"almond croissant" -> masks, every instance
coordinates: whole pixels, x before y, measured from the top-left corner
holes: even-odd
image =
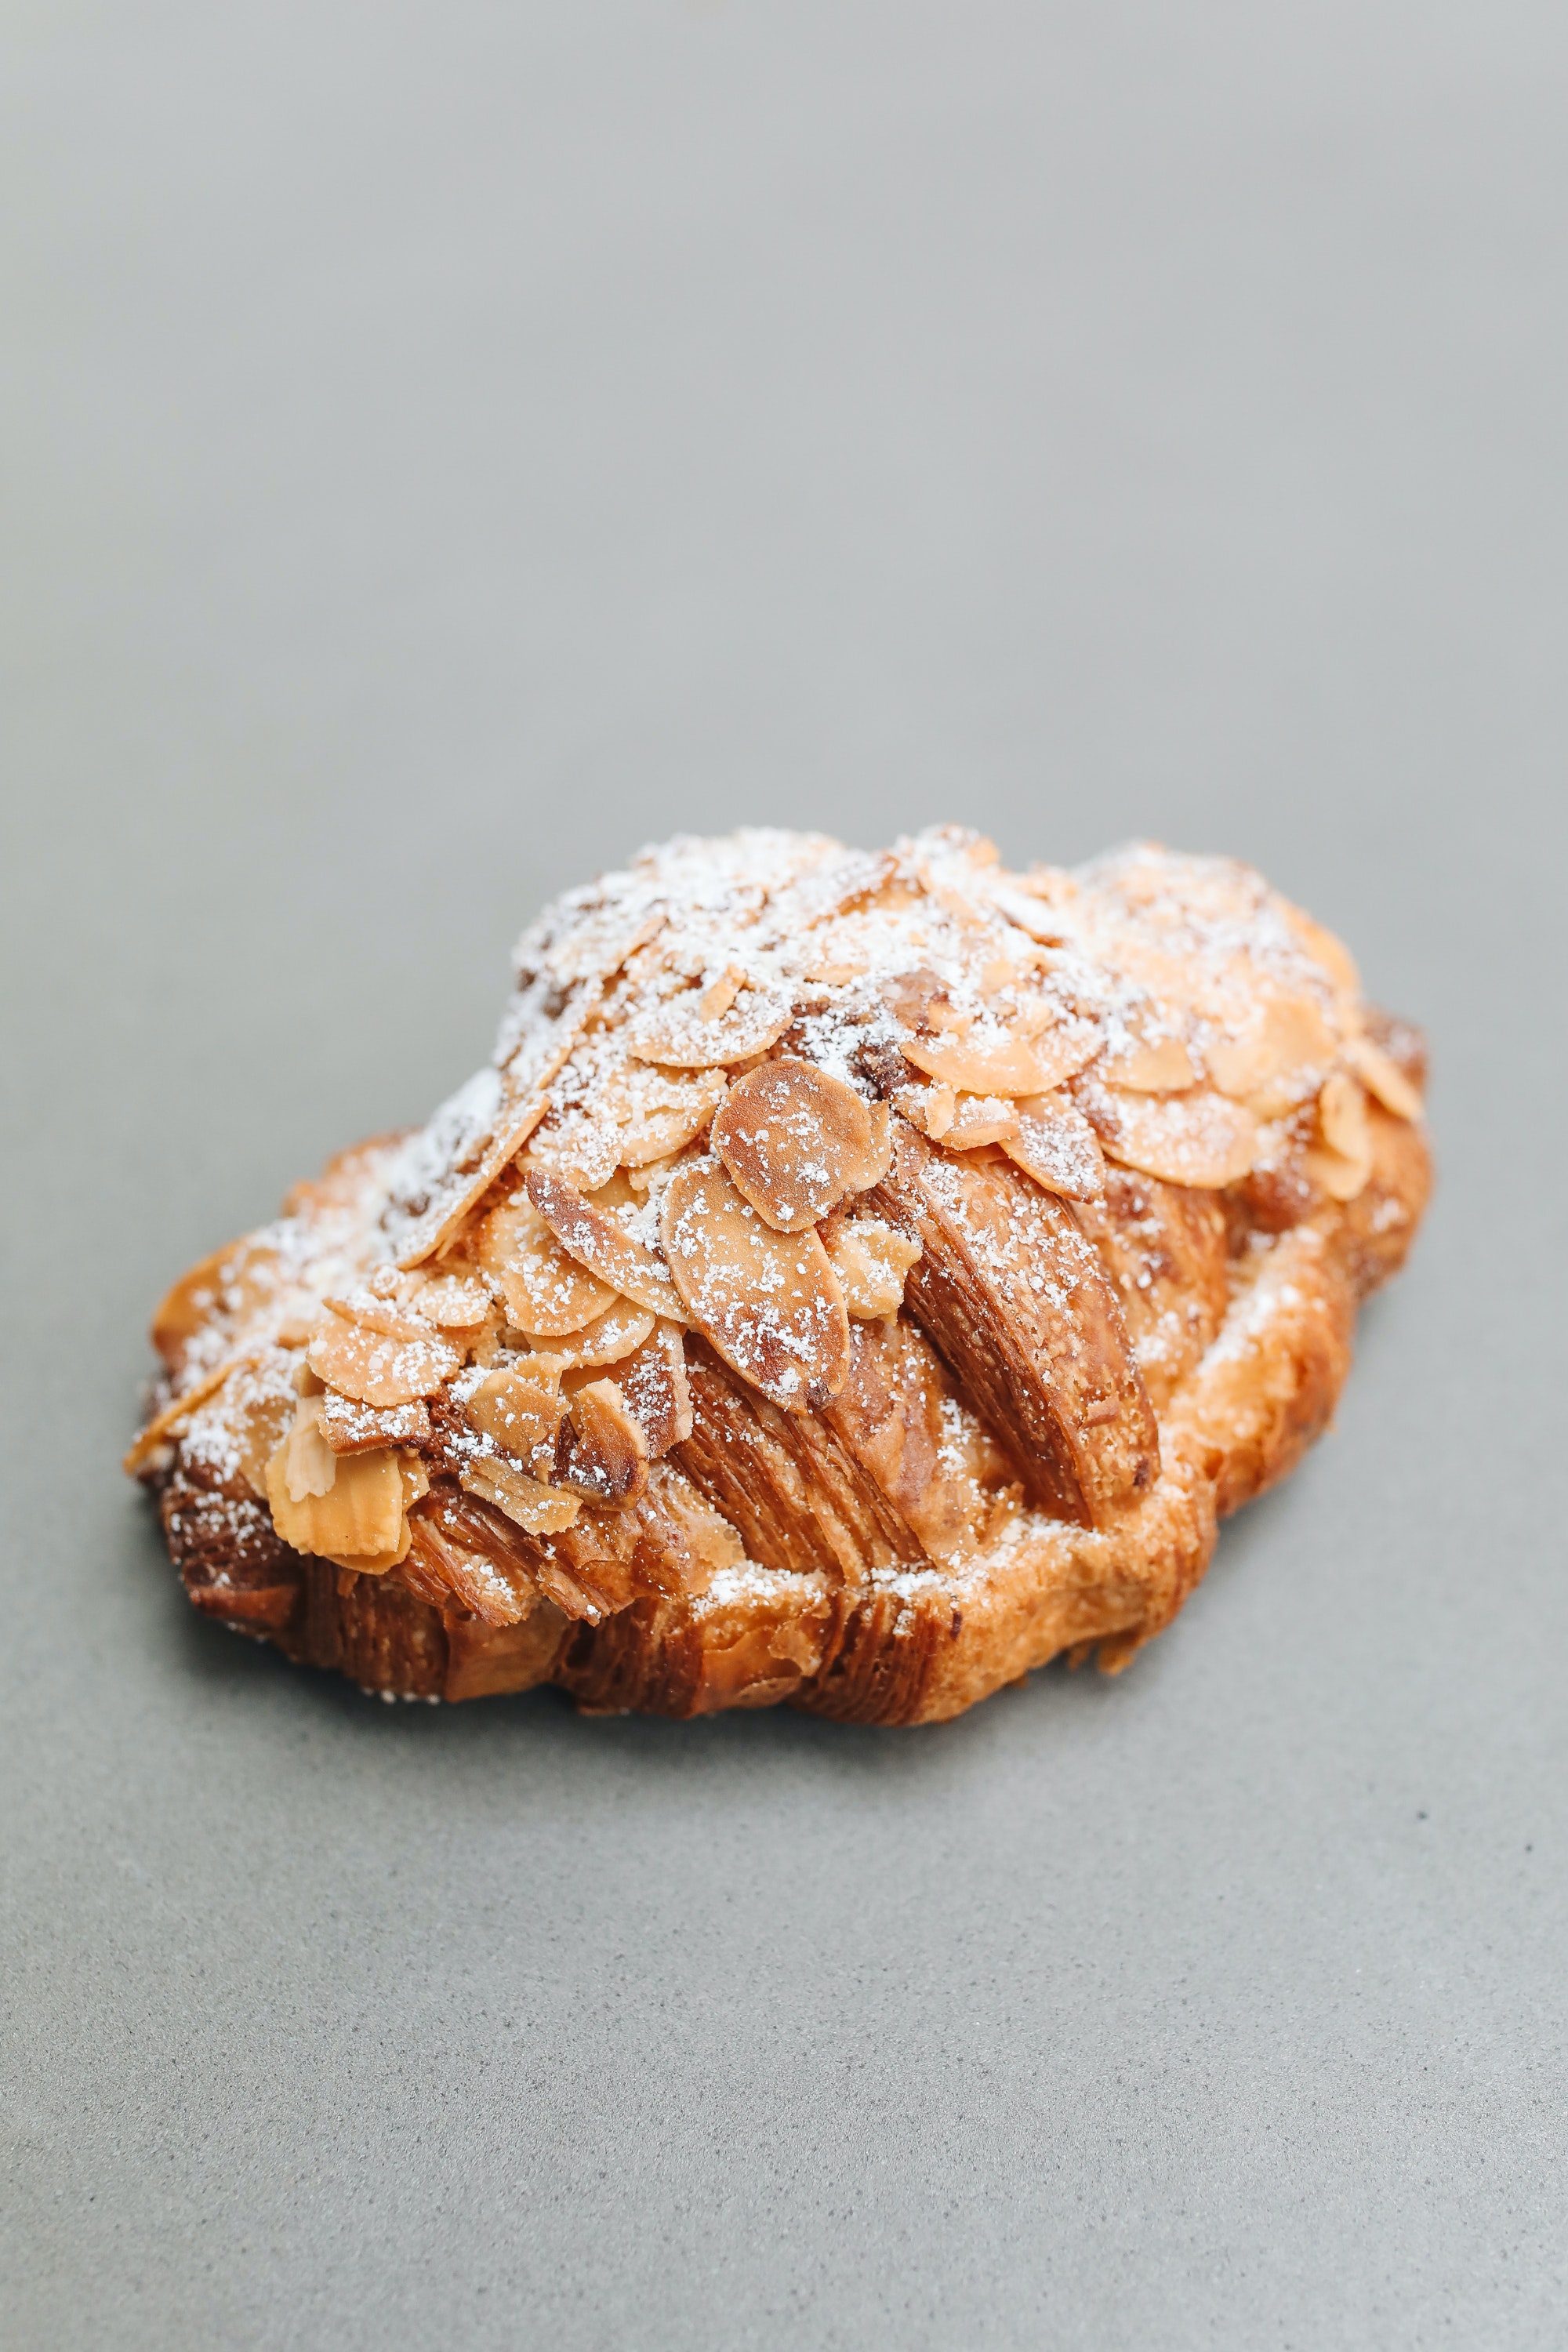
[[[1217,1519],[1287,1473],[1328,1420],[1346,1372],[1357,1301],[1401,1265],[1430,1186],[1418,1034],[1366,1005],[1344,947],[1242,865],[1135,845],[1077,871],[1007,872],[984,839],[942,827],[867,856],[822,836],[764,832],[670,843],[555,903],[524,936],[494,1058],[416,1132],[360,1145],[290,1192],[279,1220],[194,1267],[163,1300],[152,1331],[165,1373],[127,1464],[155,1493],[170,1550],[199,1610],[384,1694],[461,1698],[554,1682],[594,1712],[643,1707],[678,1716],[780,1700],[849,1721],[942,1720],[1064,1650],[1117,1670],[1176,1612],[1210,1559]]]

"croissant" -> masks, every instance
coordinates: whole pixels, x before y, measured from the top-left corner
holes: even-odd
[[[1244,865],[1136,844],[1080,868],[1009,872],[977,835],[942,826],[865,855],[821,835],[763,831],[669,842],[552,904],[523,937],[493,1059],[417,1129],[358,1145],[289,1193],[278,1220],[197,1265],[169,1291],[152,1326],[163,1372],[126,1465],[154,1494],[170,1552],[199,1611],[386,1696],[465,1698],[555,1683],[591,1713],[647,1709],[678,1717],[781,1702],[847,1721],[905,1725],[947,1718],[1061,1653],[1117,1671],[1174,1615],[1210,1560],[1218,1519],[1288,1473],[1328,1421],[1347,1370],[1357,1302],[1403,1263],[1430,1189],[1420,1034],[1366,1003],[1347,950]]]

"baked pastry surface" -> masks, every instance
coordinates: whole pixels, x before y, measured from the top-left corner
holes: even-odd
[[[1117,1670],[1173,1617],[1208,1564],[1218,1519],[1287,1473],[1329,1420],[1347,1370],[1358,1301],[1402,1264],[1430,1188],[1419,1034],[1368,1006],[1345,948],[1242,865],[1136,845],[1079,869],[1009,873],[977,835],[940,827],[871,856],[821,836],[764,832],[670,843],[554,903],[524,936],[493,1060],[416,1132],[357,1146],[289,1193],[279,1220],[192,1268],[153,1318],[163,1375],[126,1466],[155,1493],[171,1553],[199,1610],[388,1696],[463,1698],[555,1682],[588,1708],[683,1715],[783,1701],[849,1721],[942,1720],[1064,1650]]]

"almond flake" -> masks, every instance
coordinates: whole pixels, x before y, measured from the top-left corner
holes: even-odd
[[[731,962],[704,991],[697,1008],[700,1020],[709,1024],[716,1022],[731,1010],[746,979],[746,971],[741,964]]]
[[[1361,1158],[1370,1149],[1365,1097],[1356,1081],[1337,1071],[1324,1083],[1319,1097],[1319,1116],[1324,1140],[1333,1150],[1352,1160]]]
[[[139,1433],[121,1462],[127,1475],[135,1475],[168,1437],[205,1402],[241,1365],[252,1361],[258,1350],[255,1343],[210,1370],[178,1397],[167,1403]]]
[[[574,1523],[582,1507],[578,1497],[558,1487],[546,1486],[501,1456],[486,1456],[469,1465],[458,1474],[461,1486],[490,1503],[530,1534],[559,1533]]]
[[[1181,1096],[1152,1097],[1097,1085],[1082,1092],[1081,1106],[1098,1129],[1107,1157],[1166,1181],[1201,1189],[1219,1189],[1248,1172],[1258,1148],[1258,1124],[1249,1111],[1216,1092],[1198,1088]]]
[[[458,1352],[426,1326],[416,1338],[405,1341],[331,1311],[320,1325],[306,1353],[310,1369],[328,1386],[362,1403],[383,1408],[403,1404],[434,1393],[460,1369],[462,1360]]]
[[[676,1319],[681,1318],[680,1300],[668,1273],[649,1249],[639,1244],[608,1211],[587,1200],[572,1184],[544,1170],[533,1170],[527,1177],[527,1193],[538,1216],[548,1228],[561,1252],[605,1286],[658,1315]],[[537,1328],[525,1322],[521,1328]]]
[[[892,1097],[893,1108],[932,1141],[944,1139],[952,1128],[956,1112],[956,1097],[952,1087],[944,1084],[906,1086],[899,1088]]]
[[[616,1122],[617,1166],[635,1169],[666,1158],[684,1148],[703,1131],[728,1083],[721,1067],[668,1072],[646,1064],[632,1064],[614,1088],[607,1108]]]
[[[537,1360],[547,1370],[531,1371],[529,1359],[521,1365],[492,1370],[467,1401],[463,1409],[465,1422],[506,1454],[527,1463],[537,1448],[553,1446],[568,1404],[560,1391],[560,1365],[553,1357]]]
[[[875,1218],[835,1219],[823,1236],[825,1249],[840,1285],[848,1316],[858,1320],[885,1320],[898,1314],[902,1302],[905,1277],[922,1254],[920,1241]]]
[[[1252,1002],[1242,1026],[1207,1045],[1204,1055],[1213,1083],[1223,1094],[1247,1104],[1263,1119],[1279,1117],[1310,1097],[1339,1055],[1335,1036],[1321,1006],[1311,997],[1274,992]]]
[[[714,1118],[710,1143],[737,1188],[774,1230],[793,1234],[816,1223],[848,1196],[869,1188],[886,1174],[890,1156],[890,1118],[885,1104],[868,1105],[848,1085],[820,1069],[795,1060],[765,1063],[734,1083]]]
[[[297,1550],[322,1558],[349,1557],[358,1562],[395,1554],[405,1532],[404,1492],[397,1454],[389,1449],[339,1458],[327,1454],[335,1472],[324,1492],[310,1487],[296,1496],[290,1456],[298,1432],[273,1456],[268,1466],[268,1496],[275,1528],[281,1539]]]
[[[1009,1157],[1045,1190],[1072,1199],[1093,1201],[1102,1197],[1105,1190],[1105,1162],[1100,1141],[1091,1125],[1064,1094],[1049,1093],[1019,1101],[1017,1131],[1004,1140],[1004,1149]]]
[[[765,989],[745,989],[720,1018],[710,1020],[702,1015],[703,992],[695,989],[644,1009],[631,1020],[627,1034],[631,1050],[642,1062],[687,1068],[704,1068],[732,1065],[766,1051],[781,1036],[794,1016],[791,1000]]]
[[[970,1150],[984,1145],[1005,1141],[1018,1130],[1018,1112],[1013,1102],[1001,1097],[961,1093],[956,1097],[952,1122],[941,1138],[949,1150]]]
[[[417,1294],[417,1313],[443,1331],[468,1331],[485,1323],[492,1304],[489,1287],[477,1274],[447,1273],[430,1279]]]
[[[432,1432],[428,1409],[422,1400],[385,1409],[370,1408],[330,1390],[319,1402],[321,1431],[330,1450],[338,1456],[391,1446],[418,1446],[428,1442]]]
[[[648,1449],[646,1434],[614,1381],[605,1379],[579,1388],[571,1401],[572,1440],[563,1473],[563,1481],[593,1501],[616,1507],[634,1500],[647,1489]]]
[[[814,1231],[787,1235],[775,1232],[741,1194],[717,1160],[698,1160],[679,1169],[666,1190],[661,1206],[661,1236],[675,1284],[692,1319],[732,1368],[782,1409],[798,1412],[837,1392],[848,1372],[850,1331],[843,1295],[822,1244]]]
[[[653,1333],[656,1318],[653,1312],[622,1297],[581,1331],[548,1341],[551,1355],[563,1369],[617,1364],[638,1349]]]
[[[1357,1034],[1346,1045],[1345,1055],[1360,1078],[1380,1103],[1394,1116],[1411,1122],[1419,1118],[1423,1108],[1421,1094],[1386,1052],[1367,1036]]]
[[[571,1256],[562,1247],[526,1192],[489,1214],[480,1229],[475,1254],[501,1293],[510,1319],[518,1328],[543,1337],[560,1337],[583,1329],[610,1307],[616,1292]]]
[[[616,1365],[616,1381],[644,1433],[650,1458],[658,1458],[692,1434],[693,1415],[685,1364],[684,1334],[680,1325],[661,1320],[633,1355]]]
[[[1303,1163],[1308,1174],[1331,1199],[1342,1203],[1357,1198],[1370,1178],[1372,1162],[1370,1150],[1363,1157],[1350,1157],[1324,1144],[1309,1148],[1303,1155]]]
[[[1170,1035],[1152,1041],[1140,1041],[1125,1052],[1106,1059],[1100,1067],[1106,1083],[1133,1091],[1155,1095],[1182,1092],[1194,1084],[1199,1075],[1182,1039]]]

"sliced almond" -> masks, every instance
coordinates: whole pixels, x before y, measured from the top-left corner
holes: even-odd
[[[520,1329],[547,1337],[563,1336],[584,1328],[614,1302],[616,1288],[599,1279],[563,1250],[525,1191],[489,1215],[480,1229],[475,1252],[488,1275],[500,1289],[513,1324]]]
[[[1213,1083],[1223,1094],[1247,1104],[1261,1118],[1278,1118],[1309,1097],[1339,1055],[1335,1035],[1321,1005],[1310,996],[1276,993],[1254,1000],[1246,1026],[1235,1034],[1212,1040],[1205,1048],[1205,1059]]]
[[[996,1097],[959,1094],[955,1098],[953,1118],[942,1139],[949,1150],[967,1150],[1006,1140],[1018,1130],[1018,1111],[1012,1101]]]
[[[1014,1097],[1045,1091],[1083,1068],[1100,1049],[1101,1035],[1094,1024],[1081,1021],[1062,1022],[1031,1040],[990,1020],[978,1024],[963,1039],[919,1036],[901,1041],[906,1058],[928,1075],[963,1092]]]
[[[548,1171],[533,1170],[526,1179],[527,1196],[561,1252],[614,1295],[618,1293],[658,1315],[681,1319],[680,1300],[664,1266],[607,1210],[585,1199],[576,1187]],[[551,1327],[523,1322],[521,1328],[549,1330]]]
[[[252,1360],[258,1349],[254,1346],[212,1368],[182,1394],[169,1402],[140,1431],[123,1458],[121,1466],[127,1475],[135,1475],[151,1458],[163,1442],[223,1385],[238,1366]]]
[[[243,1324],[277,1286],[279,1276],[277,1249],[247,1238],[226,1244],[182,1276],[163,1297],[153,1317],[151,1334],[153,1345],[170,1370],[177,1372],[191,1338],[216,1320]]]
[[[890,1118],[885,1103],[868,1104],[846,1083],[810,1065],[792,1060],[765,1063],[734,1082],[712,1120],[711,1144],[739,1191],[776,1231],[794,1234],[814,1225],[847,1198],[881,1181],[890,1159]]]
[[[1258,1149],[1258,1123],[1248,1110],[1211,1089],[1195,1088],[1181,1096],[1152,1097],[1105,1087],[1084,1090],[1080,1104],[1098,1129],[1107,1157],[1167,1181],[1202,1189],[1219,1189],[1248,1172]]]
[[[1101,1068],[1106,1082],[1137,1092],[1158,1094],[1180,1092],[1194,1085],[1199,1076],[1185,1045],[1179,1037],[1171,1035],[1153,1040],[1138,1042],[1124,1052],[1107,1058]]]
[[[417,1292],[417,1314],[444,1331],[467,1331],[483,1325],[491,1308],[491,1295],[486,1283],[477,1275],[448,1273],[435,1276]]]
[[[705,1023],[715,1023],[731,1009],[746,979],[745,967],[731,961],[704,990],[697,1008],[700,1018]]]
[[[644,1432],[650,1457],[658,1458],[691,1435],[694,1417],[686,1370],[683,1330],[679,1324],[661,1320],[634,1354],[616,1366],[616,1381]]]
[[[1364,1188],[1372,1171],[1370,1152],[1364,1159],[1349,1157],[1325,1145],[1308,1148],[1301,1158],[1307,1174],[1331,1199],[1342,1203],[1355,1199]]]
[[[684,1068],[705,1068],[732,1065],[767,1050],[784,1033],[794,1014],[791,1000],[767,989],[743,989],[720,1017],[708,1019],[701,1011],[707,992],[697,988],[647,1008],[633,1018],[627,1032],[630,1047],[640,1061]]]
[[[1348,1043],[1344,1053],[1360,1078],[1380,1103],[1395,1117],[1411,1121],[1420,1118],[1423,1108],[1421,1094],[1385,1051],[1364,1034],[1356,1034]]]
[[[932,1140],[943,1139],[952,1129],[956,1113],[957,1097],[952,1086],[937,1083],[926,1085],[910,1085],[899,1088],[892,1097],[893,1107],[911,1124]]]
[[[1323,1085],[1319,1097],[1319,1116],[1323,1137],[1329,1147],[1353,1160],[1361,1157],[1370,1149],[1365,1096],[1355,1080],[1335,1071]]]
[[[1089,1066],[1101,1050],[1104,1036],[1096,1022],[1082,1017],[1060,1020],[1031,1041],[1031,1047],[1041,1074],[1041,1091],[1051,1091]]]
[[[582,1507],[577,1496],[557,1486],[546,1486],[501,1456],[485,1456],[469,1465],[459,1475],[459,1483],[467,1489],[490,1503],[519,1526],[532,1534],[556,1533],[573,1525]]]
[[[680,1150],[702,1132],[725,1090],[728,1079],[722,1067],[683,1071],[662,1070],[645,1064],[630,1065],[616,1091],[614,1106],[617,1120],[618,1166],[637,1169]]]
[[[1046,1191],[1071,1199],[1098,1201],[1105,1191],[1105,1162],[1100,1141],[1090,1123],[1063,1093],[1047,1093],[1019,1101],[1017,1130],[1004,1139],[1003,1148],[1009,1157]]]
[[[360,1403],[330,1390],[320,1401],[320,1431],[334,1455],[364,1452],[389,1446],[417,1446],[428,1442],[432,1432],[428,1409],[422,1400],[382,1410]]]
[[[648,1445],[644,1431],[616,1382],[606,1378],[577,1389],[571,1404],[572,1440],[563,1474],[564,1482],[593,1501],[616,1507],[633,1500],[647,1490]]]
[[[834,1220],[823,1235],[824,1245],[841,1288],[848,1316],[858,1320],[885,1320],[900,1312],[907,1274],[921,1255],[921,1242],[876,1218]]]
[[[849,1328],[842,1291],[816,1234],[785,1234],[775,1232],[739,1192],[717,1160],[696,1160],[679,1170],[666,1189],[661,1208],[661,1235],[674,1281],[690,1317],[732,1369],[785,1411],[800,1412],[837,1392],[848,1372]]]
[[[564,1370],[616,1364],[635,1353],[651,1336],[657,1320],[653,1312],[625,1297],[616,1299],[614,1304],[580,1332],[546,1341],[551,1355]]]
[[[306,1353],[310,1368],[326,1385],[362,1403],[381,1407],[401,1405],[435,1393],[459,1370],[462,1360],[458,1351],[427,1327],[415,1327],[420,1335],[404,1341],[330,1311],[320,1324]]]
[[[336,1459],[325,1438],[323,1399],[300,1397],[296,1405],[292,1425],[281,1444],[281,1477],[290,1501],[296,1504],[328,1494],[336,1480]]]
[[[323,1303],[335,1315],[364,1330],[406,1343],[428,1341],[431,1337],[430,1325],[366,1286],[341,1295],[328,1295]]]
[[[560,1369],[555,1358],[540,1360],[550,1370],[531,1373],[526,1366],[492,1370],[464,1404],[464,1420],[507,1454],[521,1462],[528,1462],[537,1448],[553,1445],[568,1407],[560,1389]]]
[[[404,1486],[396,1454],[389,1449],[337,1458],[320,1442],[334,1473],[324,1491],[310,1487],[296,1495],[294,1462],[298,1428],[268,1465],[267,1488],[274,1526],[282,1540],[301,1552],[326,1558],[346,1556],[361,1560],[395,1553],[404,1532]]]

